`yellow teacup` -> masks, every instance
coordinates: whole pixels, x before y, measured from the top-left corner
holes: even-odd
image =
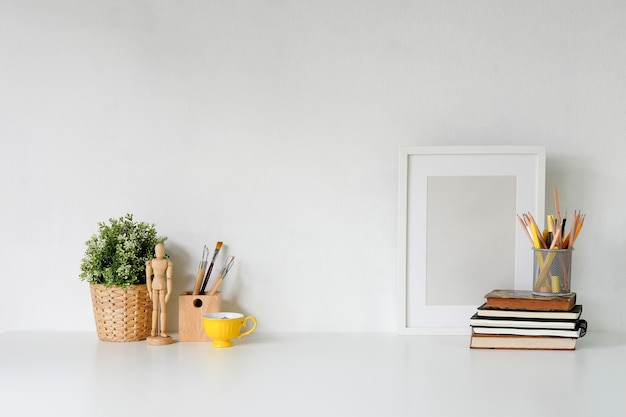
[[[236,337],[239,339],[251,333],[255,330],[257,323],[255,317],[251,316],[244,317],[242,313],[224,312],[217,312],[202,315],[202,319],[204,331],[213,341],[212,346],[219,348],[230,347],[235,344],[230,340]],[[243,333],[239,333],[243,327],[247,327],[248,320],[251,320],[253,324],[251,328]]]

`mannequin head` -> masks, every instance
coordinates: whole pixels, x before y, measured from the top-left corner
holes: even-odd
[[[165,248],[163,243],[158,243],[155,247],[155,254],[157,259],[161,259],[164,258],[165,254]]]

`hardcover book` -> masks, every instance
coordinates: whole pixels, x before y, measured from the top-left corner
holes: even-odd
[[[532,336],[506,335],[485,335],[472,333],[470,344],[470,348],[479,349],[525,349],[548,350],[575,350],[577,338],[573,337]]]
[[[568,329],[556,329],[534,328],[530,328],[484,327],[474,326],[472,330],[474,334],[495,335],[508,335],[531,336],[548,336],[557,337],[580,338],[585,336],[587,328],[587,323],[583,320],[581,324],[578,328],[570,330]]]
[[[497,327],[528,328],[562,329],[577,329],[584,320],[579,319],[575,320],[559,319],[538,319],[516,318],[506,318],[480,317],[475,313],[470,319],[470,326]]]
[[[576,305],[576,294],[572,293],[568,295],[552,296],[534,295],[531,291],[525,290],[504,290],[498,289],[492,291],[485,295],[486,301],[485,306],[488,308],[493,308],[517,310],[554,311],[569,311]]]
[[[582,305],[575,305],[570,311],[551,311],[529,310],[517,310],[493,308],[486,307],[486,303],[477,309],[477,315],[481,317],[487,317],[508,318],[513,317],[534,319],[538,318],[549,319],[565,319],[574,320],[580,318],[582,311]]]

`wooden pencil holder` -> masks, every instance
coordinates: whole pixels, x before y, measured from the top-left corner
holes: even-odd
[[[210,342],[211,340],[204,331],[202,321],[202,315],[205,314],[217,312],[221,311],[221,292],[218,292],[214,295],[207,295],[206,293],[198,295],[194,295],[190,292],[184,292],[179,297],[179,342]]]

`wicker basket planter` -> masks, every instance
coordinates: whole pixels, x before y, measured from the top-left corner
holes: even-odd
[[[152,303],[148,295],[146,284],[132,285],[127,289],[119,287],[106,287],[100,284],[91,284],[90,288],[94,315],[98,337],[103,341],[120,342],[127,342],[144,340],[150,335],[151,325]]]

